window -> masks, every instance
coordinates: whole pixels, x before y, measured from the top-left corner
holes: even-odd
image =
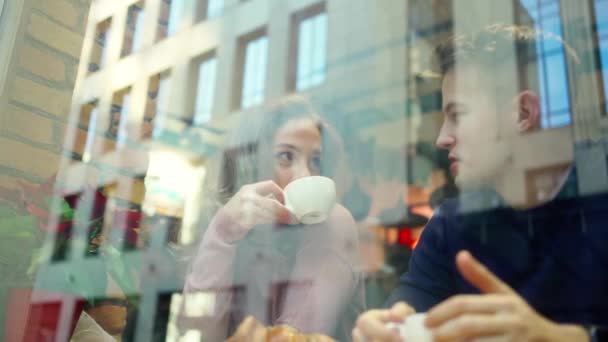
[[[608,13],[608,0],[595,0],[595,14],[597,34],[599,55],[601,66],[601,77],[603,81],[604,94],[605,113],[608,113],[608,41],[608,18],[605,13]]]
[[[193,125],[199,125],[204,124],[211,118],[212,114],[215,92],[217,65],[217,60],[214,51],[201,56],[193,61],[191,65],[192,85],[193,92],[191,97],[194,101],[192,110],[193,114]]]
[[[225,2],[224,0],[199,0],[198,4],[198,20],[202,20],[211,19],[221,16],[224,10]]]
[[[121,56],[126,56],[138,50],[141,46],[142,35],[144,19],[144,5],[143,0],[132,5],[128,8],[127,19]]]
[[[6,68],[17,73],[17,80],[6,82],[7,102],[0,120],[3,162],[0,168],[0,280],[5,285],[7,317],[2,324],[23,340],[102,341],[255,341],[246,331],[252,326],[263,340],[350,341],[361,311],[382,307],[389,298],[408,301],[394,292],[406,271],[414,271],[409,286],[421,294],[412,305],[430,307],[443,300],[433,291],[465,296],[470,290],[454,267],[457,249],[467,250],[517,293],[525,293],[531,309],[549,321],[588,322],[608,326],[608,129],[605,97],[608,86],[608,0],[482,0],[478,1],[420,0],[39,0],[55,6],[49,15],[66,25],[64,30],[8,43]],[[29,18],[34,1],[0,1],[22,10],[0,17],[20,23]],[[263,200],[231,208],[242,189],[254,190]],[[246,218],[251,229],[245,234],[231,216]],[[94,43],[98,59],[93,73],[88,70]],[[86,40],[80,59],[76,36]],[[536,34],[534,27],[554,33],[556,37]],[[74,13],[86,14],[73,26]]]
[[[146,112],[144,116],[144,120],[148,125],[144,125],[143,136],[145,138],[152,136],[158,136],[164,127],[163,123],[167,116],[176,115],[169,112],[169,100],[170,90],[169,86],[170,76],[170,71],[165,71],[150,77],[149,82],[148,95],[146,107]]]
[[[179,25],[184,13],[184,8],[186,0],[161,0],[161,5],[158,22],[157,36],[157,40],[161,40],[165,38],[169,37],[176,33],[179,28]]]
[[[116,145],[120,148],[126,144],[128,137],[128,121],[130,106],[131,87],[129,87],[115,93],[113,96],[111,111],[110,124],[106,135],[110,138],[116,141]]]
[[[93,72],[97,71],[101,69],[105,66],[107,62],[108,44],[108,40],[110,36],[111,28],[111,18],[108,18],[97,25],[89,62],[89,72]]]
[[[557,165],[549,165],[536,169],[526,170],[526,189],[529,202],[530,201],[541,201],[551,197],[551,189],[552,189],[559,185],[560,180],[560,175],[571,166],[568,164],[559,164]]]
[[[295,70],[291,72],[290,89],[303,90],[319,85],[325,80],[327,68],[327,38],[328,22],[324,4],[319,4],[295,14],[292,18],[293,22],[292,31],[292,37],[297,43],[296,50],[293,54],[295,58],[291,58]]]
[[[82,106],[79,115],[77,134],[75,140],[74,152],[80,153],[82,161],[87,162],[90,160],[96,133],[96,127],[98,112],[98,103],[96,99]],[[84,136],[84,142],[80,139]]]
[[[260,29],[240,38],[237,56],[237,68],[236,76],[238,81],[234,83],[240,86],[235,93],[235,107],[246,108],[261,104],[264,100],[266,83],[266,78],[268,51],[268,40],[265,29]]]
[[[538,74],[542,104],[541,108],[542,112],[541,124],[543,128],[548,128],[564,126],[571,124],[571,114],[569,92],[565,54],[562,46],[546,41],[537,43],[536,59],[538,57]],[[529,13],[537,28],[549,33],[559,36],[563,36],[562,28],[561,13],[559,1],[555,0],[544,1],[538,0],[523,0],[522,3]]]

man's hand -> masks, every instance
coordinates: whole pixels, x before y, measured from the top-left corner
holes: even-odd
[[[433,329],[434,341],[456,341],[471,340],[484,337],[500,337],[500,341],[589,341],[584,328],[572,325],[561,325],[550,321],[539,314],[531,307],[512,289],[493,274],[473,257],[469,252],[461,251],[456,258],[457,267],[464,278],[481,291],[483,295],[465,295],[455,296],[441,303],[429,311],[425,323],[429,329]]]
[[[371,310],[364,313],[358,318],[356,326],[351,334],[355,342],[396,341],[394,342],[401,341],[401,338],[398,332],[387,327],[387,323],[392,322],[402,322],[406,317],[415,313],[414,309],[402,302],[394,304],[391,309],[385,310]]]

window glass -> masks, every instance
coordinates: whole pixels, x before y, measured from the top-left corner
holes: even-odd
[[[93,41],[88,69],[91,72],[97,71],[105,66],[107,62],[108,46],[109,39],[111,30],[111,26],[112,20],[109,18],[97,24],[95,31],[95,38]]]
[[[211,118],[213,108],[217,69],[217,60],[215,57],[211,56],[200,61],[198,65],[197,82],[194,112],[194,124],[197,125],[203,124]]]
[[[244,63],[243,67],[244,73],[242,83],[242,88],[241,107],[246,108],[261,104],[264,98],[266,83],[266,77],[268,49],[268,38],[263,36],[247,42],[244,48]]]
[[[153,76],[149,78],[147,105],[148,107],[152,107],[152,111],[154,116],[153,121],[153,128],[152,135],[156,135],[161,134],[169,118],[177,116],[175,112],[171,110],[170,104],[171,100],[171,91],[169,83],[170,79],[170,71],[166,71]]]
[[[16,2],[3,9],[0,73],[0,334],[8,341],[382,341],[384,335],[402,335],[404,341],[440,339],[462,341],[542,340],[601,341],[608,328],[608,92],[608,0],[404,1],[334,0],[295,1],[179,0],[79,1],[58,1],[55,7]]]
[[[320,13],[302,20],[299,24],[298,37],[297,75],[296,86],[296,90],[303,90],[318,85],[324,81],[326,72],[327,23],[327,17],[326,13]]]
[[[608,1],[604,0],[595,0],[595,16],[597,23],[598,50],[599,50],[604,88],[604,100],[606,107],[606,113],[608,113],[608,92],[608,20],[604,14],[608,9]]]
[[[128,8],[127,19],[123,43],[122,55],[123,57],[140,49],[143,32],[144,16],[144,2],[140,2],[132,5]]]
[[[546,40],[537,42],[537,57],[542,66],[539,70],[539,78],[544,84],[542,86],[543,91],[551,92],[550,94],[544,93],[545,103],[543,107],[543,127],[547,128],[570,124],[571,120],[566,118],[564,111],[570,111],[568,88],[563,86],[569,84],[566,80],[568,70],[565,63],[564,46],[557,40]],[[529,14],[534,21],[537,28],[559,37],[563,36],[562,27],[562,22],[560,8],[560,2],[555,0],[544,1],[536,0],[525,0],[521,3],[529,12]]]
[[[161,40],[165,38],[173,35],[179,30],[184,13],[186,4],[186,0],[161,0],[158,20],[157,33],[157,40]]]
[[[207,14],[207,18],[211,19],[221,15],[224,9],[224,0],[208,0]]]

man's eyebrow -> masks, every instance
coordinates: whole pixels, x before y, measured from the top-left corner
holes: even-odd
[[[454,102],[450,102],[446,104],[445,104],[443,108],[443,112],[445,113],[449,113],[449,112],[453,111],[453,110],[456,105]]]
[[[455,102],[450,102],[446,104],[443,109],[443,112],[447,114],[455,111],[459,109],[459,108],[466,107],[463,103]]]

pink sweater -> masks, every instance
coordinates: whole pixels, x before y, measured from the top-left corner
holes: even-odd
[[[340,205],[336,205],[325,223],[307,226],[257,226],[241,241],[234,244],[226,243],[222,235],[236,224],[221,208],[215,215],[203,237],[199,250],[186,277],[185,292],[210,291],[216,295],[213,313],[201,319],[204,335],[213,340],[221,340],[229,336],[246,316],[251,315],[268,325],[286,324],[306,333],[349,334],[353,322],[344,322],[344,317],[354,317],[364,310],[364,289],[360,274],[358,241],[356,225],[350,213]]]

